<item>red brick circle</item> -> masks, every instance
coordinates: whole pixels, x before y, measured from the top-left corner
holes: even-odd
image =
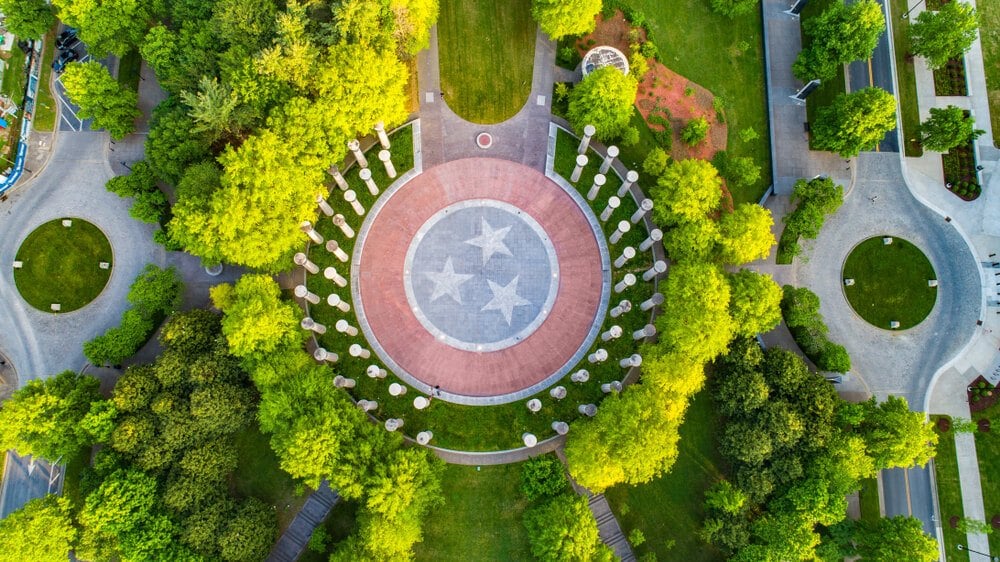
[[[387,197],[367,220],[352,271],[361,321],[378,354],[404,378],[425,392],[438,385],[444,396],[482,398],[508,395],[534,387],[567,366],[592,334],[592,327],[601,311],[602,289],[606,280],[601,249],[586,213],[566,191],[537,171],[514,162],[487,158],[471,158],[445,163],[424,172]],[[437,210],[467,199],[496,199],[518,207],[533,217],[549,235],[559,261],[560,278],[557,296],[547,320],[522,342],[497,352],[462,351],[437,341],[414,316],[407,301],[403,279],[405,255],[415,233]],[[497,403],[513,400],[518,396],[499,399]]]

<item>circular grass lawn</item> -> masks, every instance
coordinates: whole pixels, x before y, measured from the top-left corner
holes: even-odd
[[[854,279],[854,285],[844,287],[847,299],[855,311],[868,322],[880,328],[890,329],[890,322],[899,322],[898,330],[910,328],[924,320],[931,311],[936,300],[937,288],[928,286],[928,280],[937,279],[933,267],[921,250],[911,243],[893,236],[891,244],[885,244],[882,236],[867,239],[855,247],[848,256],[843,269],[843,279]]]
[[[18,250],[15,260],[22,262],[22,267],[13,269],[15,284],[22,297],[32,306],[45,312],[68,312],[81,308],[97,297],[106,285],[111,273],[112,249],[106,236],[94,224],[76,218],[53,220],[42,225],[29,234]],[[107,262],[109,266],[106,270],[100,267],[100,262]],[[63,226],[63,220],[71,220],[71,226]],[[54,303],[59,304],[59,311],[51,309]]]

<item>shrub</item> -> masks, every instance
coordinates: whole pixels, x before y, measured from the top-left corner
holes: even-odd
[[[798,241],[800,237],[811,239],[816,237],[824,224],[826,216],[836,211],[843,202],[843,186],[835,185],[830,178],[816,178],[812,180],[798,179],[793,189],[792,201],[797,204],[796,208],[784,218],[785,226],[779,240],[777,256],[777,264],[789,264],[801,251]]]
[[[844,347],[831,341],[827,337],[828,330],[819,311],[819,297],[808,289],[786,285],[782,288],[784,293],[781,303],[782,314],[791,334],[805,355],[816,364],[819,370],[844,373],[849,371],[851,366],[849,355]]]
[[[638,547],[645,543],[646,539],[643,532],[637,528],[631,531],[628,536],[629,541],[633,547]]]
[[[530,502],[539,498],[549,496],[555,496],[566,491],[568,487],[568,481],[565,476],[562,464],[559,460],[550,456],[539,456],[531,459],[524,463],[521,475],[521,491]]]
[[[654,147],[647,155],[643,163],[643,171],[647,174],[656,177],[658,177],[664,173],[668,167],[671,161],[670,156],[662,147]]]
[[[701,117],[690,120],[681,131],[681,139],[690,146],[695,146],[705,140],[707,136],[709,125],[705,118]]]

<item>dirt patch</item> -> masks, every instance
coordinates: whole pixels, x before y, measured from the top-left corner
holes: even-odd
[[[961,519],[957,516],[951,516],[948,520],[949,525],[952,529],[956,529],[960,520]]]
[[[942,417],[937,419],[937,427],[940,432],[945,433],[949,431],[951,427],[951,423],[949,418]]]
[[[595,46],[606,45],[614,47],[627,56],[630,52],[630,34],[633,29],[632,25],[627,21],[620,10],[616,10],[613,17],[605,19],[602,14],[598,15],[595,30],[579,39],[576,44],[576,48],[581,56]],[[646,40],[646,31],[642,28],[635,28],[637,35],[637,41],[643,44]]]
[[[982,418],[977,421],[977,427],[979,431],[985,433],[989,432],[991,428],[991,424],[990,420],[986,418]]]

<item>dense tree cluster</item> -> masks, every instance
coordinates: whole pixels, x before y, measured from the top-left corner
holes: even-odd
[[[784,320],[797,344],[811,361],[822,371],[847,373],[851,368],[851,360],[845,347],[830,340],[827,336],[828,329],[819,311],[820,301],[816,294],[804,287],[797,288],[790,285],[784,285],[780,305]]]
[[[642,380],[619,394],[606,396],[594,418],[576,421],[566,446],[567,460],[576,482],[596,492],[619,483],[636,484],[646,482],[668,470],[677,458],[678,432],[690,397],[704,385],[704,365],[724,352],[735,334],[753,334],[771,329],[780,319],[780,289],[770,277],[746,270],[730,274],[723,269],[724,264],[737,265],[766,256],[774,242],[769,211],[756,205],[741,205],[733,212],[721,214],[722,183],[714,167],[708,161],[691,159],[668,163],[650,193],[655,202],[654,220],[666,229],[665,248],[674,261],[661,292],[666,296],[661,315],[655,320],[660,342],[642,347]]]
[[[136,92],[122,86],[99,61],[92,60],[85,62],[74,62],[68,65],[61,79],[63,85],[70,100],[79,107],[77,114],[80,119],[93,118],[95,127],[106,129],[113,140],[120,140],[135,130],[135,120],[141,115],[136,105],[138,100]]]
[[[931,69],[943,68],[949,59],[960,57],[970,49],[976,37],[980,19],[975,8],[969,4],[957,1],[943,2],[937,11],[927,10],[920,13],[916,19],[908,28],[912,54],[924,57]]]
[[[4,13],[4,26],[12,33],[19,38],[30,39],[40,39],[55,23],[55,16],[51,6],[44,0],[0,0],[0,13]]]
[[[70,500],[53,495],[49,495],[41,498],[31,500],[21,508],[0,521],[0,559],[7,561],[62,562],[66,561],[78,535],[78,531],[73,525]]]
[[[542,30],[553,40],[558,40],[566,36],[584,35],[593,31],[596,25],[596,17],[602,6],[602,0],[533,0],[532,9],[532,14]]]
[[[592,125],[596,128],[595,138],[604,141],[619,139],[623,145],[632,145],[638,141],[638,130],[630,124],[638,85],[636,78],[630,75],[626,75],[613,66],[604,66],[593,71],[570,91],[567,118],[577,132],[582,132],[586,125]]]
[[[137,220],[150,223],[160,223],[170,208],[165,194],[158,188],[156,176],[148,162],[144,160],[133,164],[130,174],[111,178],[106,184],[106,190],[122,197],[129,197],[134,200],[129,211],[130,216]]]
[[[805,82],[815,79],[826,80],[832,79],[841,70],[843,65],[856,60],[864,60],[870,58],[877,44],[878,38],[885,30],[886,26],[881,6],[873,0],[862,0],[852,3],[834,2],[819,15],[803,22],[803,33],[811,39],[809,45],[801,51],[793,66],[793,72],[798,79]]]
[[[180,306],[184,285],[174,267],[163,269],[149,263],[131,285],[127,298],[132,307],[124,312],[119,326],[113,328],[89,341],[85,342],[83,348],[84,354],[93,365],[120,365],[139,350],[148,340],[157,326]]]
[[[799,238],[814,239],[818,236],[827,216],[835,212],[843,204],[843,187],[835,184],[829,177],[819,177],[811,180],[799,179],[793,187],[791,202],[796,205],[795,209],[784,217],[785,227],[779,240],[778,255],[778,263],[790,263],[793,258],[801,253]]]
[[[873,477],[878,469],[926,463],[933,453],[936,436],[922,413],[909,411],[904,399],[891,398],[881,405],[873,400],[856,405],[843,401],[823,378],[811,373],[796,355],[778,348],[762,351],[754,339],[739,339],[723,359],[713,384],[713,396],[726,419],[720,449],[731,465],[732,478],[721,482],[706,495],[706,517],[702,532],[704,539],[734,553],[732,560],[814,560],[821,540],[835,545],[820,548],[827,553],[849,548],[864,555],[879,548],[875,533],[895,534],[883,529],[853,534],[853,540],[820,536],[820,530],[837,525],[846,517],[846,496],[860,488],[860,479]],[[919,548],[911,545],[897,553],[898,557],[912,549],[927,552],[928,537],[922,537]],[[911,531],[904,529],[895,536],[914,537]],[[828,560],[844,558],[836,552]]]
[[[245,275],[235,286],[221,285],[212,290],[213,303],[224,312],[221,329],[231,353],[241,359],[262,396],[258,415],[262,431],[268,433],[282,469],[313,488],[325,479],[346,498],[360,501],[357,531],[337,546],[331,560],[409,560],[413,544],[422,541],[421,521],[428,510],[440,501],[440,462],[423,448],[403,448],[401,438],[370,423],[344,392],[333,387],[331,371],[302,350],[302,337],[298,322],[300,309],[290,302],[282,301],[278,284],[265,275]]]

